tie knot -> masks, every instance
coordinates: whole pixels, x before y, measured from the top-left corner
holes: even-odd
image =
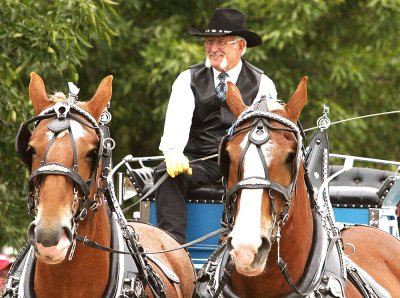
[[[218,79],[221,81],[219,82],[225,82],[226,78],[228,75],[226,72],[222,72],[218,75]]]

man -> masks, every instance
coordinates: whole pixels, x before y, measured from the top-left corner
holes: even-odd
[[[161,177],[161,169],[166,167],[169,177],[159,187],[156,191],[156,214],[158,226],[174,235],[181,244],[186,243],[186,226],[187,220],[185,199],[187,190],[193,185],[203,184],[207,185],[213,184],[221,178],[217,158],[198,162],[189,165],[189,160],[206,157],[217,153],[219,142],[233,122],[234,118],[225,101],[226,79],[237,85],[246,104],[251,105],[253,101],[259,100],[261,96],[275,100],[277,93],[273,82],[260,70],[241,58],[247,48],[258,46],[262,44],[262,40],[259,35],[251,31],[246,30],[246,22],[244,13],[234,9],[222,8],[216,9],[205,31],[191,30],[192,35],[204,37],[204,45],[206,56],[206,62],[192,66],[178,76],[173,85],[165,121],[164,132],[159,148],[165,155],[165,164],[161,164],[156,171],[156,181]]]

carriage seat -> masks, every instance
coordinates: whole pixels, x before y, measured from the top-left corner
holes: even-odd
[[[368,168],[354,167],[348,171],[343,173],[332,180],[329,185],[329,195],[333,207],[345,207],[368,208],[379,208],[382,206],[383,198],[378,195],[378,191],[381,189],[383,182],[390,176],[394,174],[389,171]],[[342,166],[333,165],[329,167],[328,176],[333,174],[340,170]]]
[[[215,185],[196,185],[189,189],[187,197],[187,202],[196,203],[222,203],[222,197],[224,193],[224,188],[221,181],[217,181]],[[140,197],[144,195],[153,187],[154,183],[154,168],[148,167],[143,167],[141,168],[128,170],[127,174],[137,191]],[[154,199],[154,191],[148,197]]]
[[[348,171],[343,173],[331,181],[329,187],[329,195],[333,207],[377,208],[381,207],[384,198],[378,196],[378,192],[386,178],[394,174],[389,171],[367,168],[354,167]],[[224,188],[221,182],[218,182],[214,185],[196,185],[188,190],[187,202],[196,203],[222,203],[222,197],[224,193]],[[154,184],[154,168],[148,167],[144,167],[136,169],[131,169],[128,174],[140,197],[147,193]],[[328,174],[329,176],[340,170],[343,166],[331,165]],[[154,199],[154,192],[148,197]]]
[[[188,202],[205,203],[222,203],[222,197],[224,194],[224,186],[222,185],[222,181],[218,181],[219,184],[211,185],[196,185],[188,191]]]

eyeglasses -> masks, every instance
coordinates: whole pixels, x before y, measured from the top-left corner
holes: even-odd
[[[210,47],[215,43],[217,47],[221,49],[225,48],[227,44],[229,44],[237,42],[239,40],[228,41],[221,39],[205,39],[204,42],[204,46],[206,47]]]

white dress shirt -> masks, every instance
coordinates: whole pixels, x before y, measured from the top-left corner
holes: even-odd
[[[164,153],[170,149],[175,148],[182,152],[184,149],[188,141],[192,120],[193,112],[195,108],[195,98],[191,88],[191,77],[190,68],[181,73],[174,82],[172,86],[172,90],[169,101],[164,126],[164,133],[160,141],[159,149]],[[257,102],[261,97],[265,95],[267,99],[276,100],[277,98],[277,92],[273,81],[264,74],[262,73],[259,90],[253,102]],[[228,76],[227,79],[236,85],[236,83],[242,67],[242,61],[240,60],[239,64],[227,72]],[[213,67],[214,81],[216,87],[219,83],[218,76],[221,73]]]

